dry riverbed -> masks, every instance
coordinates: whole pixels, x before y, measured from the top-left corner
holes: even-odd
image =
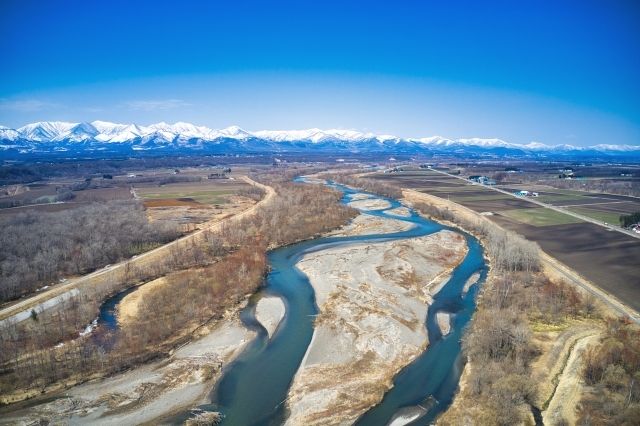
[[[400,232],[405,231],[413,227],[413,224],[399,220],[381,217],[366,215],[360,214],[362,215],[357,216],[347,225],[328,234],[334,236],[349,236],[362,235],[383,234]]]
[[[450,231],[442,231],[432,235],[404,240],[378,243],[363,243],[329,249],[306,255],[297,266],[307,274],[316,293],[316,302],[320,311],[316,319],[314,336],[288,395],[287,403],[291,414],[286,424],[304,425],[315,424],[350,424],[367,409],[381,400],[384,393],[391,385],[393,377],[425,349],[428,343],[424,322],[433,295],[450,272],[464,257],[467,249],[463,236]]]
[[[285,305],[283,301],[280,297],[270,296],[265,296],[260,299],[256,305],[255,317],[263,326],[267,331],[269,338],[273,336],[285,314]]]
[[[406,207],[403,206],[392,209],[391,209],[386,212],[394,215],[406,217],[410,217],[411,215],[411,211]]]
[[[377,210],[381,210],[386,209],[391,207],[391,203],[389,201],[379,198],[373,196],[368,194],[358,193],[351,196],[351,201],[347,204],[351,207],[366,211]]]

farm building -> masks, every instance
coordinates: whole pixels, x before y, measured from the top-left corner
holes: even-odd
[[[538,197],[539,195],[539,193],[537,192],[533,192],[525,190],[521,190],[514,193],[514,195],[522,197]]]
[[[474,175],[469,177],[469,180],[475,182],[485,185],[494,185],[496,184],[495,180],[492,179],[486,176],[485,176]]]

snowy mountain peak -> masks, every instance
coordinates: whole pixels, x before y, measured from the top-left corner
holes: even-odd
[[[513,153],[517,155],[546,155],[550,153],[566,155],[597,155],[601,153],[640,156],[640,146],[630,145],[601,144],[589,147],[578,147],[570,145],[548,145],[538,142],[523,144],[511,143],[498,138],[466,138],[452,139],[441,136],[414,138],[401,138],[391,135],[379,135],[369,132],[345,129],[270,130],[250,132],[235,125],[218,130],[185,122],[168,123],[161,122],[145,126],[134,124],[123,124],[97,120],[90,123],[53,122],[37,122],[15,129],[0,126],[0,153],[12,149],[27,153],[74,149],[102,151],[107,150],[151,150],[161,148],[165,150],[212,150],[219,152],[234,150],[242,152],[304,152],[312,150],[355,152],[465,152],[498,155]]]
[[[22,137],[36,141],[49,141],[67,132],[79,123],[74,123],[54,121],[52,122],[39,122],[28,124],[16,130]]]
[[[253,137],[253,135],[237,126],[234,125],[218,131],[218,133],[225,137],[241,139],[245,139]]]

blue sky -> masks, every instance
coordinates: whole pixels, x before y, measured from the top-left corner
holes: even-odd
[[[96,119],[139,123],[187,121],[216,128],[237,124],[246,129],[349,128],[403,136],[496,137],[519,143],[534,141],[552,144],[640,143],[640,3],[636,1],[435,1],[272,1],[177,1],[65,1],[1,0],[0,5],[0,123],[14,127],[38,120],[90,121]]]

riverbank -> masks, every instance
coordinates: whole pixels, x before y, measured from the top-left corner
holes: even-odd
[[[466,245],[462,235],[449,231],[442,231],[432,235],[390,242],[357,244],[329,249],[306,255],[297,265],[308,277],[316,295],[316,302],[320,311],[316,319],[313,338],[289,392],[287,403],[290,414],[287,424],[327,424],[352,423],[365,411],[380,400],[399,370],[418,356],[427,346],[428,340],[424,322],[429,304],[450,271],[465,257]]]
[[[220,376],[222,367],[232,361],[255,336],[255,332],[246,329],[242,324],[236,310],[214,325],[203,327],[195,340],[174,351],[169,358],[141,366],[119,375],[77,386],[60,395],[55,396],[55,400],[3,415],[0,424],[30,423],[45,418],[55,424],[77,423],[103,425],[142,424],[188,407],[206,397],[212,385]]]

